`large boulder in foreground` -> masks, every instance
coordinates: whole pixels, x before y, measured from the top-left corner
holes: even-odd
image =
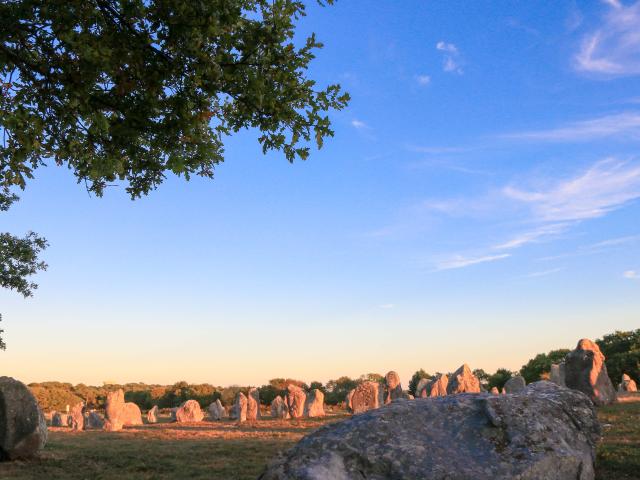
[[[32,457],[45,445],[48,433],[45,418],[35,398],[29,389],[22,383],[10,377],[2,376],[0,380],[0,460],[12,460]]]
[[[567,387],[573,389],[578,390],[586,394],[596,405],[600,406],[612,404],[616,401],[616,393],[612,383],[608,375],[605,363],[605,357],[601,352],[597,344],[588,339],[581,339],[578,343],[576,348],[565,357],[565,382]]]
[[[595,445],[601,433],[593,405],[585,394],[556,386],[549,382],[535,382],[520,393],[511,395],[469,394],[394,402],[387,406],[358,415],[344,421],[327,425],[304,438],[290,450],[274,461],[259,478],[263,480],[322,480],[326,479],[409,480],[419,479],[442,480],[474,480],[481,479],[504,480],[594,480]]]
[[[180,407],[176,410],[175,417],[175,421],[179,423],[187,423],[198,422],[203,421],[204,415],[198,402],[195,400],[190,399],[182,403]]]

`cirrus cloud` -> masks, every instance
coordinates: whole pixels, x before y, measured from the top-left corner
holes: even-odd
[[[606,0],[609,8],[598,28],[583,37],[580,48],[574,59],[574,66],[578,71],[607,76],[615,76],[636,75],[640,74],[640,4],[640,0],[628,6],[616,0]]]

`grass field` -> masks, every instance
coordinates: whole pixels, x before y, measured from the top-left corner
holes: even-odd
[[[597,478],[601,480],[635,480],[640,479],[640,401],[640,397],[636,396],[635,401],[619,403],[599,410],[599,417],[603,427],[604,439],[599,446],[596,465],[597,471]]]
[[[51,428],[49,441],[40,458],[29,461],[0,464],[0,479],[85,479],[98,480],[187,479],[234,480],[255,479],[267,463],[278,451],[288,448],[307,433],[325,423],[342,419],[346,415],[334,415],[322,420],[285,421],[265,419],[252,425],[246,424],[239,426],[231,421],[188,424],[164,423],[127,428],[121,432],[111,433],[99,431],[72,432],[61,428]],[[623,480],[640,479],[640,402],[628,402],[605,408],[599,412],[604,427],[604,438],[598,450],[597,471],[599,480]]]

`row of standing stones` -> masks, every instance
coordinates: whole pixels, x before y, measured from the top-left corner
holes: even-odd
[[[364,382],[348,394],[345,403],[354,416],[347,421],[326,425],[306,437],[290,450],[276,459],[259,478],[263,480],[304,479],[308,480],[365,478],[374,480],[390,478],[461,479],[484,478],[507,479],[569,479],[589,480],[594,478],[595,445],[600,437],[600,428],[594,407],[614,403],[616,392],[607,373],[603,355],[595,343],[583,338],[562,364],[552,366],[550,382],[542,381],[527,385],[522,377],[514,377],[507,382],[501,395],[483,393],[479,382],[466,364],[452,374],[420,381],[416,389],[416,396],[430,401],[410,401],[413,397],[403,392],[398,374],[388,372],[384,384]],[[47,437],[46,421],[34,397],[25,385],[9,377],[0,377],[0,460],[31,457],[45,445]],[[82,404],[74,406],[68,414],[55,413],[51,421],[53,426],[70,426],[74,429],[98,428],[114,432],[127,425],[142,425],[142,414],[136,404],[124,401],[124,392],[120,390],[107,394],[104,420],[96,411],[85,412]],[[285,397],[276,397],[271,405],[271,416],[278,419],[324,416],[324,395],[319,389],[306,393],[300,387],[289,385]],[[246,394],[238,393],[229,416],[240,422],[260,419],[259,392],[254,388]],[[175,422],[200,422],[205,416],[196,401],[188,400],[171,412]],[[217,399],[208,408],[211,420],[222,420],[228,413]],[[637,391],[636,383],[625,374],[618,389],[627,392]],[[158,406],[147,412],[147,423],[157,423]]]
[[[340,480],[363,479],[373,480],[394,479],[470,480],[474,479],[563,480],[594,480],[595,447],[602,434],[595,407],[616,402],[616,392],[607,373],[603,355],[595,343],[582,338],[561,364],[551,371],[552,381],[535,382],[527,386],[523,377],[515,377],[506,382],[502,396],[497,390],[482,393],[480,383],[466,364],[452,374],[421,381],[416,388],[417,401],[403,393],[395,372],[389,372],[384,387],[374,382],[363,382],[347,396],[346,402],[351,411],[358,414],[347,420],[327,425],[305,437],[287,452],[280,454],[262,473],[258,480]],[[626,375],[618,389],[622,391],[635,391],[635,383]]]

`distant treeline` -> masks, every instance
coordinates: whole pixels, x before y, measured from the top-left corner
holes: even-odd
[[[28,385],[45,411],[64,410],[67,405],[72,406],[82,401],[90,408],[103,409],[107,393],[121,388],[125,393],[125,401],[136,403],[141,409],[146,410],[156,405],[160,408],[170,408],[180,406],[185,400],[194,399],[204,408],[219,398],[225,407],[232,404],[238,392],[248,393],[249,386],[244,387],[238,386],[222,387],[209,384],[192,384],[183,381],[170,385],[148,385],[143,383],[113,384],[106,384],[102,386],[73,385],[69,383],[53,382],[33,383]],[[324,383],[314,381],[308,384],[296,379],[278,378],[270,380],[268,384],[259,387],[261,403],[268,406],[277,395],[285,395],[288,384],[295,384],[308,391],[317,388],[325,392],[325,403],[334,405],[344,400],[349,391],[365,380],[382,381],[384,377],[379,374],[368,374],[356,379],[344,377]]]
[[[606,358],[605,362],[608,373],[615,386],[620,383],[623,373],[627,374],[640,384],[640,329],[630,331],[619,331],[606,335],[595,341]],[[517,371],[511,371],[505,368],[500,368],[495,373],[490,374],[481,369],[472,371],[479,379],[483,387],[488,391],[493,387],[501,389],[512,376],[521,375],[529,383],[548,378],[552,364],[557,364],[563,361],[568,352],[576,346],[571,344],[570,348],[563,348],[539,354],[530,360]],[[414,394],[416,386],[421,378],[432,378],[430,374],[421,369],[414,373],[409,386],[410,393]]]
[[[186,382],[179,382],[169,386],[163,385],[149,385],[142,383],[132,383],[121,385],[110,384],[101,386],[74,385],[60,382],[43,382],[29,385],[44,411],[64,410],[67,405],[72,406],[82,401],[90,408],[103,408],[107,392],[121,388],[125,391],[125,400],[136,403],[141,409],[146,410],[157,404],[161,408],[175,408],[188,399],[195,399],[204,408],[217,399],[227,406],[232,404],[238,392],[247,393],[249,386],[245,387],[236,386],[222,387],[209,384],[190,384]],[[614,384],[620,383],[623,372],[629,375],[640,384],[640,329],[625,332],[617,331],[596,341],[605,357],[608,372]],[[345,376],[329,381],[325,384],[315,381],[307,384],[299,380],[286,378],[276,378],[259,387],[261,403],[268,406],[277,395],[284,395],[289,384],[295,384],[306,390],[319,389],[325,394],[325,404],[335,405],[345,400],[347,393],[363,381],[384,382],[383,374],[370,373],[355,379]],[[559,349],[536,355],[516,373],[502,367],[491,375],[480,368],[473,371],[487,391],[495,386],[500,390],[509,378],[515,375],[522,375],[528,383],[547,378],[552,364],[561,362],[570,349]],[[410,393],[415,395],[415,389],[421,378],[429,378],[433,376],[420,368],[413,376],[407,389]]]

